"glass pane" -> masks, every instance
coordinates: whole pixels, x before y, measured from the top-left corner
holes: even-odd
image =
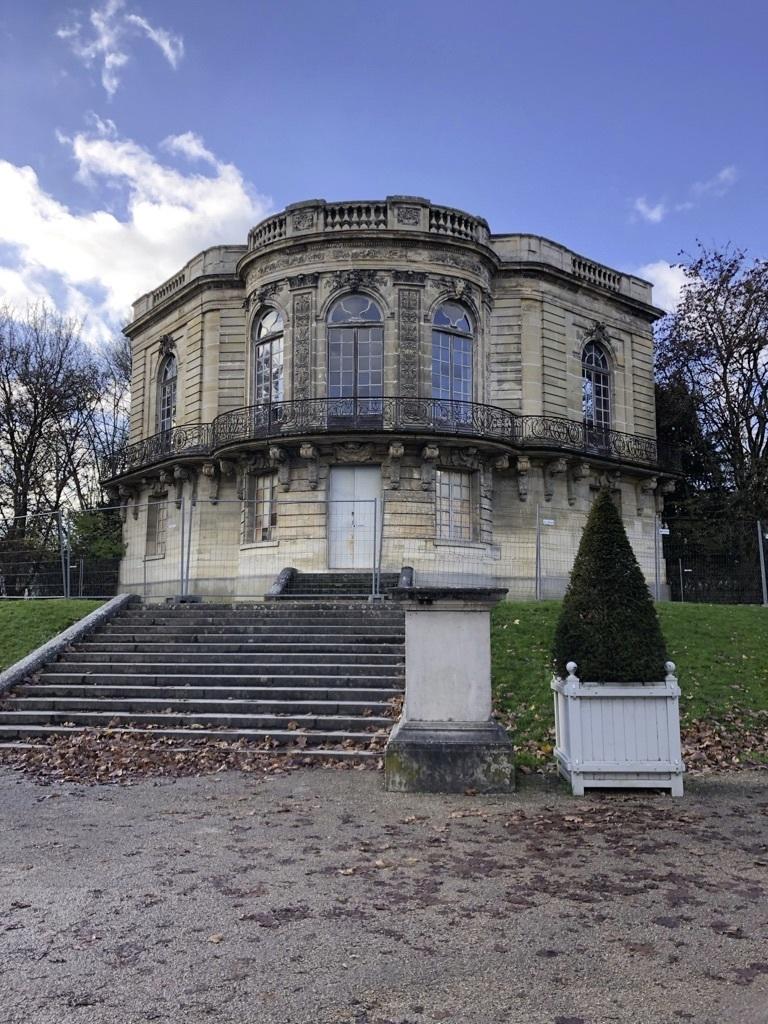
[[[455,303],[443,303],[436,311],[432,322],[437,326],[447,327],[460,332],[471,334],[472,330],[468,315],[464,308]]]
[[[272,334],[282,332],[284,327],[282,315],[276,310],[268,310],[257,322],[254,337],[260,339]]]
[[[359,294],[350,294],[337,301],[331,309],[328,319],[330,323],[378,322],[382,320],[381,312],[376,304],[367,296]]]

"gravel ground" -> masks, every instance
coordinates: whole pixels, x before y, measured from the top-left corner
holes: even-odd
[[[689,781],[687,799],[675,802],[663,795],[570,797],[561,787],[528,784],[512,797],[403,796],[383,793],[380,773],[316,768],[265,778],[231,772],[200,778],[139,782],[131,786],[43,785],[0,767],[0,1021],[26,1024],[166,1021],[289,1024],[419,1024],[429,1021],[520,1024],[766,1024],[768,1020],[768,773],[744,773]]]

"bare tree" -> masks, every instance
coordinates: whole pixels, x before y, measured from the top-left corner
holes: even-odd
[[[14,533],[24,535],[28,515],[58,509],[71,488],[80,498],[83,490],[82,481],[94,459],[90,434],[94,408],[102,396],[103,374],[93,353],[81,339],[78,322],[62,315],[41,303],[20,314],[8,307],[0,308],[0,515],[7,525],[16,524]]]
[[[722,509],[768,519],[768,260],[748,261],[744,251],[728,247],[720,251],[700,245],[698,253],[682,265],[687,278],[677,310],[660,322],[657,337],[657,379],[665,393],[689,405],[697,421],[700,440],[710,457],[707,489]]]

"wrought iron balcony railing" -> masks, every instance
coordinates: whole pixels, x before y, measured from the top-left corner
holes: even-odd
[[[103,458],[101,462],[101,479],[106,480],[165,461],[179,455],[202,455],[210,453],[211,423],[203,423],[176,427],[156,434],[146,439],[127,446],[113,456]]]
[[[291,437],[350,432],[456,436],[497,442],[521,452],[532,450],[570,453],[657,468],[663,455],[663,468],[675,472],[680,462],[670,453],[661,453],[654,438],[593,427],[580,421],[544,416],[520,416],[498,407],[471,402],[423,398],[383,397],[379,398],[322,398],[253,405],[219,415],[213,423],[174,428],[132,445],[102,464],[102,479],[110,479],[172,458],[212,455],[251,441],[287,439]]]

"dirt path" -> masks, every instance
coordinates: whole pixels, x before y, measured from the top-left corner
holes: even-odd
[[[122,786],[42,785],[0,767],[0,1021],[17,1024],[168,1021],[285,1024],[416,1024],[429,1021],[513,1024],[766,1024],[768,1020],[768,772],[712,777],[691,784],[683,802],[660,796],[570,798],[561,790],[528,787],[511,798],[396,796],[382,793],[380,774],[312,768],[266,779],[235,773]]]

